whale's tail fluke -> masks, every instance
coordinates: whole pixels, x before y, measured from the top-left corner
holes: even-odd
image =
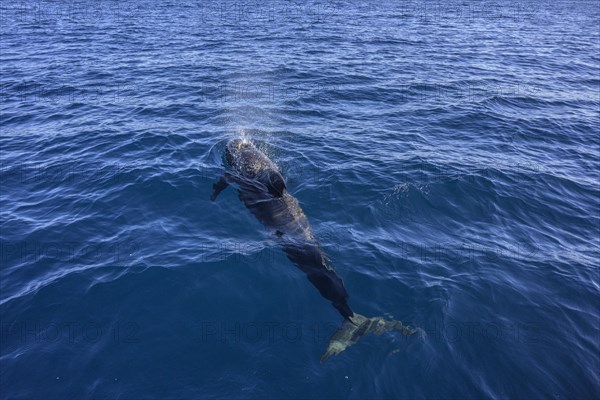
[[[410,336],[418,332],[422,338],[427,334],[420,328],[415,328],[405,325],[401,322],[396,320],[386,320],[381,317],[376,317],[368,318],[359,314],[355,313],[353,317],[345,318],[340,328],[332,335],[326,352],[321,356],[320,361],[323,362],[332,355],[337,355],[356,343],[364,336],[371,332],[378,336],[387,331],[396,330],[400,331],[405,336]]]

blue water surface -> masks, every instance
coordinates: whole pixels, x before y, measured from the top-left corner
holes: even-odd
[[[1,115],[0,198],[0,397],[4,399],[281,398],[600,398],[600,216],[600,3],[593,1],[290,2],[63,1],[4,0],[0,6]],[[273,238],[240,202],[234,189],[225,190],[213,204],[209,199],[213,183],[222,172],[224,144],[232,137],[247,137],[278,164],[338,274],[343,278],[354,310],[364,315],[392,317],[425,329],[425,339],[393,333],[369,337],[323,364],[318,361],[342,318],[286,257]]]

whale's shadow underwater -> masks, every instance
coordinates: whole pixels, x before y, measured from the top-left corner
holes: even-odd
[[[319,243],[314,236],[310,225],[296,198],[288,193],[284,179],[276,164],[272,161],[249,140],[233,139],[228,142],[225,149],[225,158],[229,168],[214,185],[211,200],[215,200],[219,194],[231,184],[236,185],[240,198],[246,206],[266,228],[272,231],[290,260],[302,271],[306,274],[309,280],[319,291],[322,296],[329,300],[344,318],[341,327],[332,335],[327,350],[321,357],[321,361],[338,354],[359,341],[361,337],[371,332],[378,335],[391,330],[398,330],[407,337],[417,332],[424,336],[423,329],[407,326],[396,320],[386,320],[381,317],[368,318],[352,311],[348,304],[348,295],[342,280],[328,263]]]

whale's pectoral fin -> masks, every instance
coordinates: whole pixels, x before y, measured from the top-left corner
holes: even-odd
[[[349,347],[357,343],[363,337],[369,333],[373,333],[378,336],[387,331],[395,330],[399,331],[405,336],[409,336],[418,333],[423,337],[427,334],[421,329],[408,326],[397,320],[386,320],[381,317],[368,318],[356,313],[351,318],[345,318],[340,328],[331,337],[327,350],[321,357],[320,361],[323,362],[332,355],[336,355],[342,352]]]
[[[226,175],[222,175],[217,182],[213,184],[213,191],[210,198],[213,202],[221,192],[229,186],[229,184],[225,176]]]
[[[267,188],[270,194],[275,197],[282,197],[286,188],[285,182],[282,175],[278,172],[274,171],[269,174],[269,181],[267,184]]]

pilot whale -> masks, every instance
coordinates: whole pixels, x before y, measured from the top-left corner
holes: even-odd
[[[368,318],[354,312],[348,304],[348,294],[342,280],[330,265],[297,199],[288,192],[284,179],[276,164],[271,160],[250,141],[242,139],[232,139],[226,144],[225,153],[226,164],[229,168],[213,186],[212,201],[231,184],[236,186],[240,199],[262,224],[273,233],[276,240],[282,247],[288,258],[303,272],[323,297],[330,301],[344,319],[341,326],[331,337],[327,350],[321,358],[321,363],[332,355],[336,355],[357,342],[362,337],[370,332],[380,335],[385,331],[400,330],[406,337],[418,332],[425,335],[421,329],[407,326],[396,320],[386,320],[380,317]]]

